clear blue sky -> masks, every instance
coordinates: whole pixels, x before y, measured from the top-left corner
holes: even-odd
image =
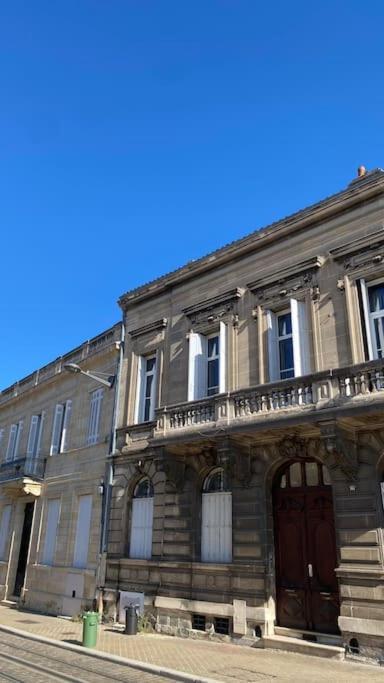
[[[384,165],[383,128],[383,42],[384,8],[382,1],[265,2],[238,0],[135,0],[9,0],[0,6],[0,147],[1,287],[0,386],[4,387],[109,326],[121,317],[116,301],[121,293],[340,189],[354,177],[359,163],[371,168]]]

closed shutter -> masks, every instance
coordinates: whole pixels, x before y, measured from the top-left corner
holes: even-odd
[[[131,528],[130,545],[130,558],[143,559],[150,559],[152,555],[152,541],[153,519],[153,497],[148,498],[134,498],[132,501]]]
[[[103,394],[103,389],[99,389],[91,393],[89,424],[88,431],[87,444],[92,444],[97,443],[99,436],[99,426],[101,409],[101,405]]]
[[[156,400],[157,387],[158,377],[158,368],[160,367],[159,358],[159,352],[157,352],[156,355],[154,367],[153,372],[153,380],[151,386],[150,410],[149,419],[150,421],[154,420],[155,416]]]
[[[223,393],[227,391],[227,334],[228,328],[225,323],[221,321],[220,323],[219,342],[219,393]]]
[[[15,443],[14,447],[13,460],[16,460],[18,458],[21,440],[22,433],[23,429],[23,420],[20,420],[17,426],[16,436]]]
[[[57,537],[57,529],[59,520],[60,508],[60,499],[52,499],[48,501],[46,518],[44,546],[42,556],[42,563],[48,565],[52,565],[54,560]]]
[[[207,338],[203,335],[191,332],[189,336],[189,352],[188,375],[188,401],[197,400],[206,396],[207,392]]]
[[[78,514],[77,519],[76,534],[74,552],[73,566],[79,568],[86,568],[88,561],[88,555],[92,505],[92,495],[84,495],[79,497]]]
[[[5,505],[2,511],[0,529],[0,560],[4,562],[7,558],[6,555],[6,551],[8,546],[9,536],[9,531],[12,505]]]
[[[39,427],[40,419],[40,415],[33,415],[31,418],[28,440],[27,451],[27,457],[32,457],[36,455],[37,451],[37,443]]]
[[[12,424],[10,428],[9,436],[6,454],[6,461],[9,461],[13,459],[13,456],[15,447],[17,431],[17,426],[16,424]]]
[[[134,419],[135,425],[142,421],[142,417],[144,413],[144,388],[145,366],[145,358],[141,356],[138,357],[137,370],[136,395],[135,402],[135,415]]]
[[[64,416],[63,423],[62,435],[60,447],[60,452],[65,452],[68,448],[68,444],[69,440],[68,438],[69,430],[69,426],[72,408],[72,400],[67,400],[65,404]]]
[[[366,337],[367,342],[368,358],[370,360],[374,360],[376,356],[375,354],[373,341],[372,336],[372,330],[371,321],[369,313],[369,301],[367,288],[366,284],[365,279],[361,278],[360,281],[360,287],[364,318]]]
[[[232,561],[232,494],[229,492],[217,492],[202,494],[202,535],[201,558],[203,562],[214,562],[223,563]]]
[[[269,382],[272,382],[280,379],[279,351],[278,346],[278,331],[277,316],[270,310],[266,310],[267,343],[268,353]]]
[[[294,365],[294,371],[295,377],[305,375],[310,373],[310,343],[307,316],[306,301],[298,301],[295,299],[290,299],[291,316]]]
[[[51,446],[50,451],[50,455],[58,454],[60,445],[62,429],[63,420],[64,412],[64,404],[57,404],[55,410],[53,425],[52,434]]]
[[[38,433],[36,451],[36,455],[39,456],[41,452],[41,447],[43,431],[46,412],[42,410],[41,416]]]

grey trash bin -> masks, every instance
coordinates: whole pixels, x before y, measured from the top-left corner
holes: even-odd
[[[132,604],[125,608],[126,612],[125,617],[125,634],[130,635],[136,635],[137,633],[138,617],[137,606]]]

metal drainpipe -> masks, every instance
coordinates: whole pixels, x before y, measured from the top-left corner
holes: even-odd
[[[122,365],[124,354],[124,346],[125,332],[124,321],[121,326],[119,357],[116,373],[116,382],[114,390],[114,394],[111,429],[109,443],[108,462],[106,468],[106,483],[104,493],[104,497],[101,524],[101,533],[99,559],[97,571],[98,577],[97,583],[98,605],[98,610],[101,615],[103,612],[103,594],[105,582],[107,547],[107,538],[109,513],[112,494],[113,476],[114,474],[113,463],[110,459],[116,448],[116,434],[117,418],[120,393]]]

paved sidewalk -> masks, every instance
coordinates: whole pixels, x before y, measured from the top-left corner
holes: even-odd
[[[355,663],[326,660],[319,658],[221,643],[197,641],[154,634],[139,634],[135,636],[126,636],[111,626],[103,625],[100,629],[97,647],[99,651],[155,665],[185,672],[198,676],[215,679],[224,683],[321,683],[336,680],[340,683],[360,683],[368,679],[370,683],[384,683],[384,670],[379,667],[364,665]],[[57,618],[0,606],[0,624],[34,634],[70,643],[81,644],[82,625],[63,618]]]

